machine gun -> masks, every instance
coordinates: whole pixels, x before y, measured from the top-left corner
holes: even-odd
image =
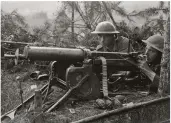
[[[109,78],[112,73],[116,73],[118,71],[139,71],[137,64],[138,53],[136,52],[125,53],[111,52],[107,52],[91,51],[87,49],[76,49],[66,48],[44,47],[40,47],[26,46],[23,55],[18,55],[24,57],[27,59],[33,60],[52,61],[56,61],[51,63],[51,73],[50,77],[51,81],[51,85],[55,84],[59,87],[63,89],[67,90],[73,87],[86,75],[89,75],[85,83],[74,92],[75,96],[82,99],[95,99],[104,95],[108,95],[108,90],[107,83]],[[116,76],[121,77],[124,75],[116,74],[114,75]],[[103,95],[101,92],[102,89]]]
[[[23,54],[19,54],[17,49],[15,56],[16,63],[19,58],[28,59],[34,61],[52,61],[50,64],[50,73],[49,82],[46,86],[46,90],[44,98],[45,103],[46,98],[50,91],[51,87],[55,85],[67,91],[63,97],[46,111],[47,112],[51,111],[58,106],[71,95],[79,99],[84,100],[90,100],[104,97],[108,97],[108,87],[108,83],[110,76],[118,71],[130,71],[139,72],[140,70],[137,64],[138,57],[139,53],[135,52],[126,53],[112,52],[108,52],[90,51],[89,49],[85,49],[81,48],[82,49],[61,48],[49,47],[45,47],[25,46]],[[114,74],[114,75],[121,78],[125,76],[119,74]],[[8,113],[1,117],[1,119],[10,114]],[[16,109],[21,109],[21,104],[20,106]]]

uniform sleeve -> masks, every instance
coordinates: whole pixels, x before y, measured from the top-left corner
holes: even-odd
[[[160,76],[156,74],[151,85],[150,86],[150,90],[149,88],[150,92],[153,92],[157,93],[160,79]]]
[[[96,47],[96,51],[102,51],[103,50],[103,46],[102,45],[99,45]]]
[[[153,80],[151,85],[150,86],[150,91],[157,93],[160,79],[160,66],[157,66],[155,73],[156,73],[156,74]]]

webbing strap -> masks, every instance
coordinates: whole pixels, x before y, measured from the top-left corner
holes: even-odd
[[[101,89],[103,89],[103,93],[104,97],[108,97],[108,90],[107,77],[107,63],[105,58],[103,57],[98,57],[101,59],[102,63],[102,84],[103,88]]]

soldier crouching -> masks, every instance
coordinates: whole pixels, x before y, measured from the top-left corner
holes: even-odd
[[[150,81],[150,85],[149,92],[152,93],[157,93],[160,77],[160,70],[161,66],[160,65],[163,51],[164,45],[164,38],[162,36],[158,35],[154,35],[150,37],[146,40],[142,40],[147,44],[146,51],[146,53],[147,57],[145,62],[141,61],[140,64],[141,71],[147,76],[147,79],[144,81]]]

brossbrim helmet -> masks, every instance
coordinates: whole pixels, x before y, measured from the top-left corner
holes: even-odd
[[[93,34],[115,34],[119,33],[111,22],[105,21],[100,23],[99,23],[96,27],[95,31],[91,32]]]
[[[150,37],[146,40],[142,40],[143,42],[157,50],[161,52],[163,52],[164,44],[164,38],[162,36],[158,35],[154,35]]]

